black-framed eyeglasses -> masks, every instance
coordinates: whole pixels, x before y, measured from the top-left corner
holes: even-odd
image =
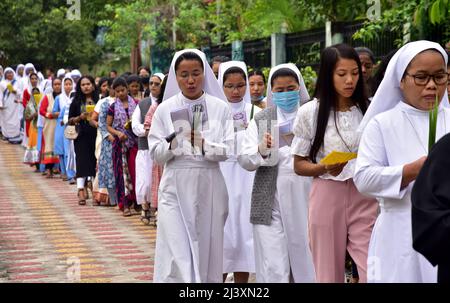
[[[449,73],[440,73],[432,75],[426,74],[419,74],[413,75],[406,73],[407,76],[413,77],[414,81],[415,84],[419,86],[424,86],[428,84],[431,78],[437,85],[442,85],[446,84],[450,81],[450,77]]]
[[[160,86],[161,83],[160,82],[156,82],[150,81],[149,84],[150,86],[154,86],[152,85],[156,86]]]

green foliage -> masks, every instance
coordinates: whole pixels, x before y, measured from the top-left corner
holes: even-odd
[[[1,0],[0,5],[0,50],[6,54],[9,64],[31,61],[47,66],[58,67],[64,65],[80,66],[82,62],[91,65],[102,60],[120,60],[129,57],[132,49],[138,46],[140,41],[149,42],[151,48],[156,50],[179,49],[230,43],[235,40],[251,40],[267,37],[276,32],[290,33],[324,26],[325,21],[348,21],[366,18],[367,1],[338,0],[163,0],[81,0],[81,21],[68,21],[65,17],[68,6],[64,0]],[[450,0],[407,0],[403,1],[381,0],[383,13],[381,20],[366,23],[365,27],[354,35],[354,39],[369,41],[376,40],[385,28],[402,33],[404,24],[413,21],[411,32],[414,38],[425,37],[432,25],[441,24],[446,31],[447,38],[450,34]],[[105,44],[102,48],[95,43],[95,37],[98,27],[106,27]],[[308,53],[308,58],[314,58],[319,54],[315,48],[311,50],[300,50]],[[105,59],[104,53],[110,53],[109,57]]]
[[[313,96],[316,84],[317,78],[317,74],[314,69],[310,66],[306,66],[300,70],[306,85],[308,92],[311,97]]]
[[[434,25],[442,25],[446,30],[445,39],[450,39],[449,29],[450,27],[450,0],[408,0],[400,2],[386,2],[382,8],[383,13],[380,19],[375,21],[367,21],[364,27],[354,34],[353,38],[362,40],[364,42],[376,40],[384,30],[395,31],[401,33],[403,32],[403,26],[408,23],[412,23],[409,32],[412,39],[425,39],[427,35],[431,30]],[[399,39],[396,44],[399,46],[403,44],[403,40]],[[409,34],[407,32],[403,34]]]
[[[1,0],[0,5],[0,48],[8,58],[6,64],[11,65],[21,63],[32,62],[41,66],[57,68],[65,66],[72,66],[77,67],[83,64],[91,65],[99,59],[102,51],[95,41],[96,17],[103,14],[103,7],[106,2],[116,2],[105,0],[81,1],[81,20],[69,21],[66,17],[68,6],[65,1],[51,0]]]
[[[152,1],[139,0],[127,3],[107,4],[104,9],[107,15],[112,17],[98,21],[98,26],[104,26],[108,28],[105,38],[108,48],[113,50],[118,56],[129,56],[133,47],[135,47],[142,38],[149,38],[155,35],[155,31],[152,23],[148,22],[158,16],[158,12],[154,11],[153,10]]]
[[[273,33],[284,32],[295,32],[316,27],[323,26],[326,20],[352,20],[364,17],[365,9],[365,3],[346,0],[321,1],[317,0],[171,0],[165,1],[149,0],[131,0],[120,4],[106,6],[107,16],[112,14],[113,18],[100,20],[99,25],[109,26],[110,30],[107,35],[107,44],[110,49],[122,56],[129,54],[130,46],[135,44],[138,36],[145,40],[150,38],[159,49],[168,47],[178,49],[230,43],[235,40],[251,40],[269,36]],[[147,33],[138,31],[137,22],[142,27],[147,29]],[[177,43],[172,43],[175,38]]]

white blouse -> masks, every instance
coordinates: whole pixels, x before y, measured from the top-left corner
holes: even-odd
[[[268,162],[269,158],[263,159],[258,150],[259,139],[258,132],[258,127],[254,119],[253,119],[246,130],[244,139],[242,141],[242,147],[238,159],[240,165],[246,170],[253,171],[257,169],[261,166],[268,166],[275,165]],[[293,157],[290,151],[290,147],[286,145],[278,149],[278,156],[276,164],[278,165],[279,172],[282,172],[284,175],[289,174],[294,174],[293,165]],[[280,123],[295,119],[297,112],[289,113],[284,113],[277,107],[277,122]]]
[[[351,106],[350,111],[342,112],[340,111],[336,112],[336,124],[335,121],[335,112],[331,111],[324,137],[324,141],[322,146],[317,153],[316,160],[318,163],[327,155],[333,151],[344,152],[352,152],[357,153],[360,139],[360,135],[357,131],[359,125],[364,115],[357,106]],[[292,144],[291,153],[302,157],[308,157],[315,137],[319,104],[318,100],[314,99],[300,107],[294,123],[294,132],[295,136]],[[329,174],[320,175],[320,178],[338,181],[344,181],[353,178],[355,160],[351,160],[344,168],[340,175],[335,177]]]

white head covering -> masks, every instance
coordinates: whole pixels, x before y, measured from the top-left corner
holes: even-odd
[[[59,69],[57,72],[57,78],[65,76],[65,69]]]
[[[229,61],[220,64],[218,74],[219,75],[218,80],[219,85],[223,91],[223,80],[225,72],[229,69],[233,67],[237,67],[243,70],[245,74],[246,86],[246,91],[244,96],[243,99],[246,103],[251,103],[250,87],[249,86],[247,67],[245,63],[246,62],[238,61]]]
[[[81,79],[82,75],[81,72],[77,69],[73,69],[75,70],[72,70],[70,74],[72,78],[75,77],[80,77]]]
[[[156,76],[156,77],[160,78],[161,81],[163,81],[165,77],[166,76],[162,73],[156,73],[151,76],[152,77]]]
[[[32,93],[32,89],[31,78],[28,76],[25,78],[22,79],[27,81],[26,89],[29,93],[31,97]],[[37,88],[39,89],[40,93],[45,93],[42,90],[42,83],[40,78],[38,74],[38,81],[36,87]]]
[[[19,64],[16,68],[15,75],[16,73],[16,78],[19,79],[23,77],[19,75],[19,69],[21,68],[25,68],[25,65],[23,64]]]
[[[274,106],[272,98],[273,98],[271,82],[273,76],[275,72],[281,69],[286,68],[292,70],[297,76],[299,81],[300,97],[300,106],[310,100],[310,97],[308,92],[303,78],[299,70],[296,65],[291,63],[286,63],[288,64],[281,64],[274,67],[270,70],[267,87],[267,92],[266,96],[267,100],[267,107],[271,107]]]
[[[45,80],[45,79],[42,73],[40,71],[37,73],[39,78],[41,81]]]
[[[405,72],[409,64],[416,56],[418,54],[428,49],[434,49],[440,52],[444,58],[446,65],[448,61],[448,57],[445,50],[437,43],[424,40],[407,43],[398,50],[392,58],[389,63],[386,70],[385,75],[358,129],[359,132],[362,132],[370,120],[378,114],[389,110],[395,107],[403,98],[402,92],[400,89],[400,83]],[[442,100],[443,106],[448,106],[448,95],[445,93]]]
[[[25,77],[29,76],[25,74],[27,69],[31,69],[29,68],[33,69],[34,74],[35,73],[37,73],[37,72],[33,64],[31,63],[27,63],[24,68],[24,77]]]
[[[62,84],[62,91],[60,95],[59,96],[60,108],[64,108],[65,107],[69,104],[71,103],[70,95],[74,90],[75,86],[74,85],[74,81],[71,77],[66,75],[63,79]],[[70,91],[68,95],[65,92],[64,88],[64,84],[66,80],[68,80],[72,81],[73,87],[71,93]]]
[[[203,90],[208,94],[218,98],[227,103],[227,100],[215,77],[213,72],[207,61],[206,57],[204,53],[196,49],[184,49],[186,50],[179,51],[175,54],[171,64],[165,91],[164,93],[163,100],[166,100],[177,94],[181,91],[179,87],[176,79],[175,64],[179,56],[187,52],[192,52],[198,55],[201,59],[203,63],[204,73],[204,77]]]
[[[17,81],[16,77],[16,73],[11,67],[7,67],[4,71],[4,79],[2,80],[6,81],[10,81],[6,79],[6,73],[8,72],[12,72],[13,74],[13,80],[15,80],[16,79]]]
[[[49,80],[44,78],[43,74],[40,71],[36,74],[38,74],[40,86],[39,87],[41,91],[45,94],[49,94],[53,92],[52,86],[52,82]]]

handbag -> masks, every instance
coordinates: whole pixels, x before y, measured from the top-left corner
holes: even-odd
[[[31,98],[27,103],[27,104],[24,111],[24,116],[26,120],[30,120],[37,114],[37,110],[35,104],[35,102],[33,98]]]
[[[75,125],[67,125],[64,131],[64,137],[70,140],[75,140],[78,136],[78,127]]]

